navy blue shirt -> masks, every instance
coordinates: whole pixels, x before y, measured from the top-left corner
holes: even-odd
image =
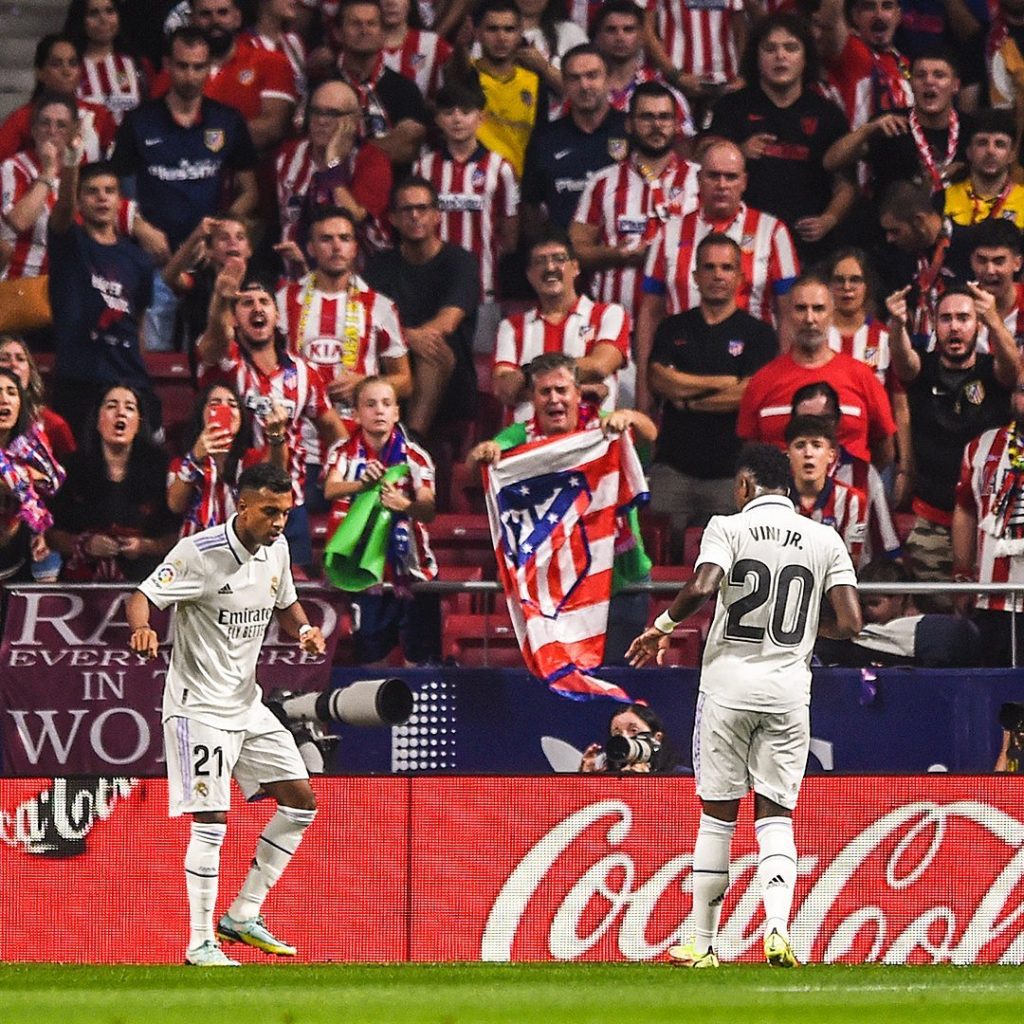
[[[49,296],[54,315],[55,377],[103,385],[121,382],[147,389],[151,386],[139,347],[138,324],[152,299],[153,264],[147,255],[133,242],[121,238],[114,244],[99,244],[77,223],[64,232],[48,231],[49,273]]]
[[[563,229],[567,229],[575,214],[581,194],[590,178],[597,172],[613,163],[623,161],[628,154],[625,115],[611,108],[600,126],[591,134],[578,127],[570,114],[537,126],[532,135],[526,152],[520,198],[525,203],[546,205],[550,222]]]
[[[238,112],[225,104],[203,97],[198,120],[185,128],[175,121],[164,99],[150,101],[127,113],[118,133],[112,162],[119,176],[136,176],[136,195],[145,219],[166,233],[172,248],[177,248],[204,217],[220,212],[227,178],[231,171],[252,170],[256,163],[256,155],[246,123]]]

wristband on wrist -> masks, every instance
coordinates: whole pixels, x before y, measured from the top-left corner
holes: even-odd
[[[954,582],[975,582],[976,576],[973,567],[962,565],[954,565],[952,572],[952,577]]]
[[[57,182],[52,177],[48,177],[41,174],[35,179],[33,184],[40,183],[44,184],[48,190],[55,190]]]
[[[314,628],[311,624],[305,623],[298,627],[297,635],[300,640],[308,633]]]
[[[666,635],[671,634],[678,625],[678,621],[671,618],[666,610],[656,618],[653,624],[653,628]]]
[[[286,435],[282,433],[280,434],[266,434],[266,440],[269,445],[275,447],[283,445],[286,439]]]

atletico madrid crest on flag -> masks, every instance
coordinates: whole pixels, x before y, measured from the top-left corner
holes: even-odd
[[[614,554],[632,544],[632,536],[622,517],[632,508],[648,499],[642,468],[629,435],[606,437],[600,429],[588,429],[527,443],[507,453],[487,472],[487,507],[500,577],[527,668],[557,694],[578,700],[604,696],[628,702],[629,696],[620,688],[591,674],[603,661]]]

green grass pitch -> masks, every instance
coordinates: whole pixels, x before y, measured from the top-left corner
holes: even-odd
[[[695,972],[662,964],[574,964],[304,965],[278,964],[204,970],[170,967],[109,967],[5,964],[0,965],[0,1022],[6,1024],[381,1024],[617,1024],[621,1021],[744,1024],[748,1022],[945,1024],[1019,1022],[1024,1004],[1024,976],[1020,967],[951,967],[809,966],[786,972],[757,966],[724,966],[716,971]]]

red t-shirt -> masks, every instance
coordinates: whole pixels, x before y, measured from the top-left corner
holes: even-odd
[[[91,162],[101,160],[106,157],[113,143],[117,126],[113,117],[106,107],[83,100],[76,100],[80,115],[91,114],[92,129],[84,134],[85,151],[82,159]],[[0,125],[0,160],[6,159],[21,151],[34,148],[31,130],[33,104],[31,102],[14,110]]]
[[[784,353],[763,367],[750,379],[738,411],[736,433],[744,440],[772,443],[785,448],[784,431],[790,418],[793,394],[804,385],[824,381],[834,387],[839,395],[841,411],[837,441],[856,457],[871,461],[870,445],[895,434],[896,428],[888,396],[871,368],[843,353],[835,353],[829,362],[819,367],[809,368],[798,365],[789,353]]]
[[[283,99],[295,104],[298,98],[292,69],[284,53],[259,48],[243,35],[236,39],[235,50],[230,60],[218,68],[210,77],[204,90],[204,95],[237,109],[247,122],[259,116],[264,99]],[[153,84],[152,96],[157,99],[166,94],[171,84],[166,71],[160,71]]]

